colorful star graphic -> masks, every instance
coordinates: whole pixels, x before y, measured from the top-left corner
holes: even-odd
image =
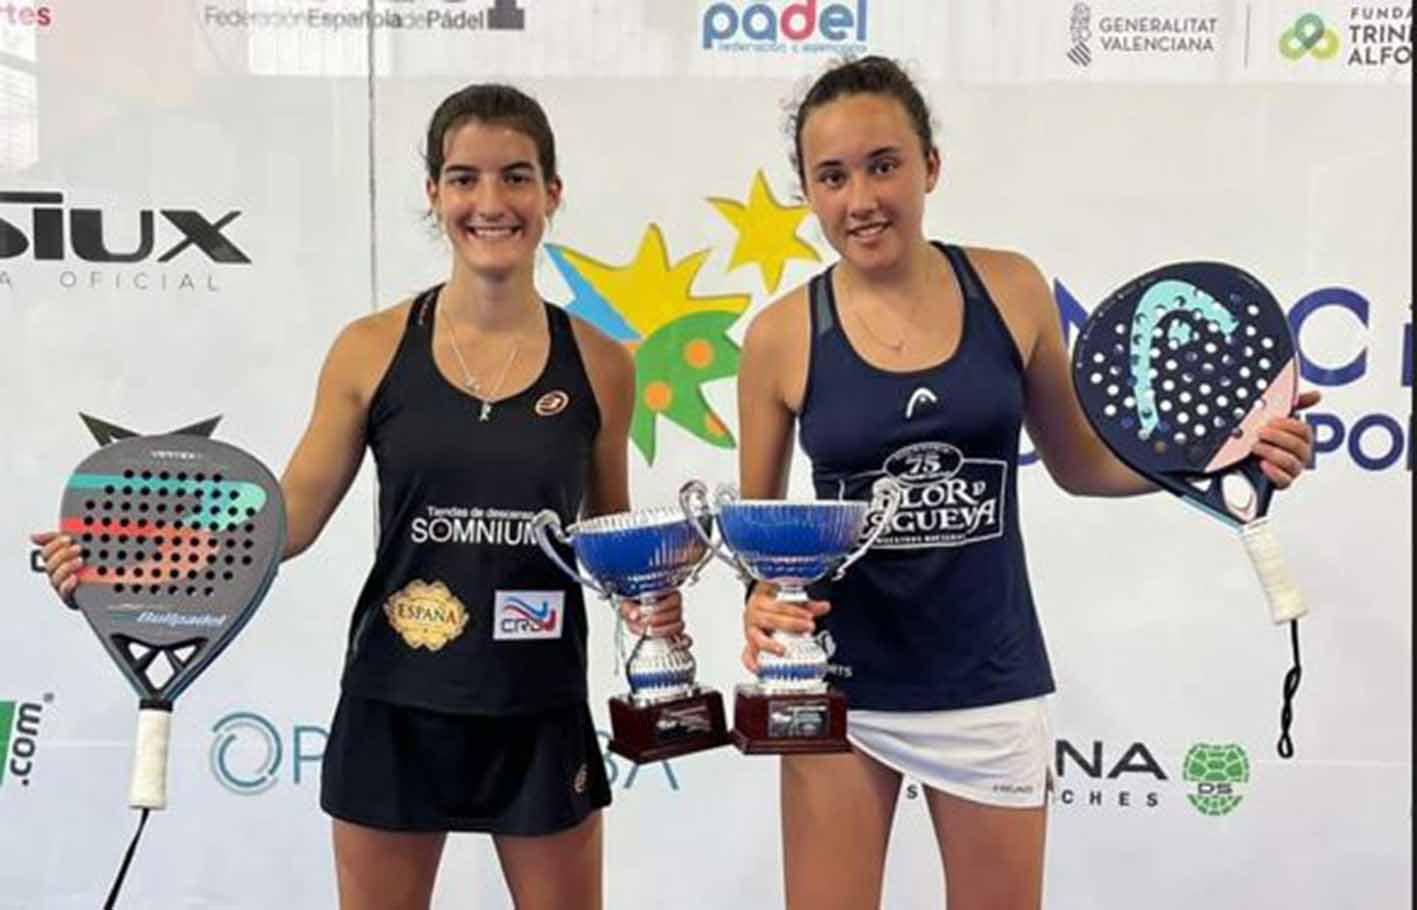
[[[547,246],[548,253],[575,296],[567,308],[634,350],[637,389],[630,437],[652,465],[655,456],[657,419],[662,416],[712,445],[731,449],[735,444],[731,434],[703,397],[702,383],[737,374],[738,348],[725,333],[750,304],[749,295],[695,296],[691,285],[711,250],[700,250],[672,265],[659,227],[649,225],[633,260],[625,266],[612,266],[563,246]]]
[[[759,267],[767,290],[771,293],[777,290],[786,262],[792,259],[820,262],[820,257],[814,248],[797,237],[796,232],[799,225],[811,211],[806,205],[786,206],[779,204],[772,194],[763,173],[760,169],[755,175],[746,204],[724,198],[708,198],[708,202],[735,227],[738,234],[729,267],[730,271],[742,265],[752,263]]]
[[[698,297],[691,293],[692,282],[712,250],[700,250],[671,265],[660,227],[651,223],[646,230],[634,259],[626,266],[612,266],[565,247],[547,247],[560,253],[564,259],[600,296],[609,301],[631,330],[643,338],[675,319],[692,313],[712,311],[743,312],[751,300],[745,295]]]

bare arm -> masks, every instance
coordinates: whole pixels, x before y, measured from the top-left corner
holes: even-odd
[[[309,423],[285,469],[281,481],[287,508],[288,538],[284,558],[296,557],[313,543],[348,490],[362,460],[369,404],[376,386],[391,360],[405,307],[361,319],[347,327],[334,342],[320,374],[315,401]]]
[[[751,499],[778,499],[786,496],[798,413],[803,405],[810,348],[810,328],[805,291],[800,289],[769,306],[749,325],[740,359],[738,391],[740,431],[739,454],[741,495]],[[814,620],[831,609],[825,601],[809,601],[798,606],[777,601],[773,585],[756,583],[746,604],[743,615],[745,643],[741,660],[750,671],[758,672],[757,654],[764,649],[781,655],[784,648],[770,637],[774,629],[803,633],[814,631]]]
[[[1025,424],[1049,474],[1064,490],[1078,495],[1123,496],[1152,492],[1158,487],[1131,470],[1111,453],[1088,423],[1073,388],[1069,355],[1064,345],[1059,314],[1046,280],[1032,262],[1017,254],[994,253],[1000,287],[995,300],[1007,298],[1010,315],[1016,319],[1031,348],[1024,352]]]
[[[806,326],[796,324],[806,319],[804,296],[800,293],[773,304],[755,319],[746,333],[740,361],[738,383],[738,404],[740,426],[739,457],[740,493],[750,499],[777,499],[786,496],[794,440],[797,411],[801,406],[805,382],[807,351]]]

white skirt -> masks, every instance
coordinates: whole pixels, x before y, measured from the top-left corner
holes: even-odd
[[[970,709],[917,712],[854,710],[848,711],[848,738],[854,747],[880,762],[930,788],[982,804],[1007,807],[1038,807],[1045,802],[1051,782],[1050,769],[1053,748],[1043,696]]]

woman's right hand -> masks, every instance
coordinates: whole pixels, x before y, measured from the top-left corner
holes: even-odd
[[[831,610],[829,602],[810,600],[800,603],[790,603],[778,600],[776,596],[777,586],[764,582],[756,582],[744,608],[744,623],[745,645],[742,655],[743,666],[755,674],[759,671],[758,654],[764,650],[781,655],[786,650],[770,637],[773,630],[811,634],[815,629],[815,619]]]
[[[69,536],[56,531],[32,533],[30,541],[41,548],[41,554],[50,583],[63,602],[74,608],[73,593],[78,584],[78,574],[83,565],[82,548]]]

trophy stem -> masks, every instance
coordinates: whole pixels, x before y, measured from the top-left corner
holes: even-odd
[[[625,673],[631,689],[630,695],[632,702],[638,705],[646,705],[669,701],[687,696],[695,691],[696,662],[689,651],[681,646],[680,639],[669,640],[653,636],[650,632],[653,616],[659,610],[660,594],[646,593],[637,597],[643,631],[639,636],[625,664]]]
[[[774,630],[770,637],[786,650],[781,656],[767,651],[760,652],[758,678],[762,690],[768,694],[783,694],[792,693],[821,694],[827,691],[826,676],[828,657],[816,638],[809,634]]]

